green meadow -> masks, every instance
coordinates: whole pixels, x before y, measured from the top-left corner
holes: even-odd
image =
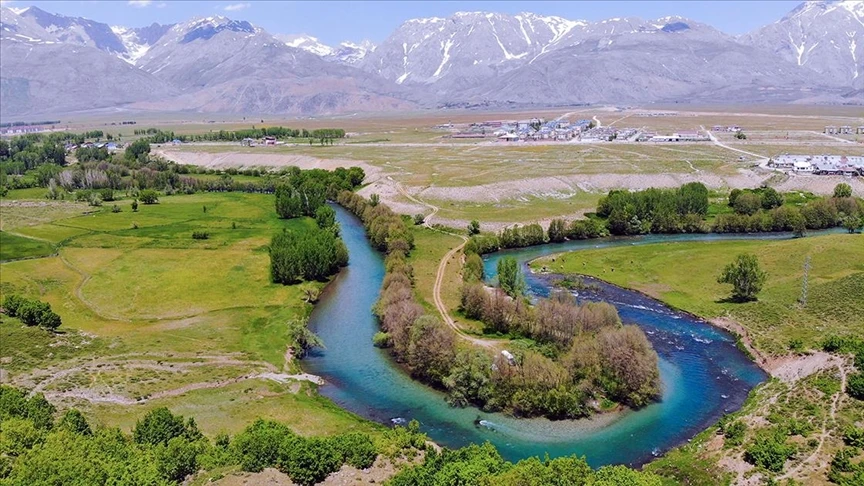
[[[759,349],[775,355],[788,354],[790,341],[801,340],[805,347],[815,348],[820,340],[829,335],[860,335],[864,325],[864,235],[831,234],[778,241],[723,241],[681,242],[587,250],[546,257],[532,263],[535,269],[545,266],[552,272],[590,275],[618,285],[639,290],[677,308],[708,318],[728,318],[743,326]],[[722,268],[743,252],[757,255],[761,268],[769,274],[757,301],[744,303],[728,302],[731,286],[716,282]],[[800,305],[805,259],[810,256],[807,305]]]
[[[259,416],[285,421],[301,433],[316,434],[377,428],[319,398],[313,384],[286,379],[279,382],[257,376],[263,373],[298,373],[299,366],[285,354],[290,342],[286,322],[308,316],[313,307],[304,300],[304,287],[324,287],[322,281],[290,286],[270,283],[267,246],[273,233],[286,229],[301,231],[316,225],[313,219],[278,220],[272,195],[230,193],[161,196],[158,204],[142,205],[133,213],[129,198],[94,209],[77,203],[3,199],[2,218],[3,232],[0,298],[13,293],[48,302],[64,322],[56,334],[24,326],[16,319],[0,316],[0,350],[10,382],[42,391],[51,400],[81,409],[96,421],[127,428],[148,409],[165,405],[182,414],[195,416],[204,433],[235,432]],[[207,231],[208,239],[192,239],[193,231]]]

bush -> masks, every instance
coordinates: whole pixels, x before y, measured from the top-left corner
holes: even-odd
[[[120,207],[119,206],[115,204],[112,208],[112,213],[118,213],[122,211]]]
[[[845,183],[840,183],[835,186],[833,193],[833,197],[838,198],[846,198],[852,196],[852,189],[850,185]]]
[[[144,204],[148,205],[158,203],[158,198],[159,194],[155,190],[149,189],[145,189],[140,192],[139,197],[140,201]],[[135,201],[133,201],[133,211],[137,209],[137,205]]]
[[[725,444],[731,446],[738,446],[743,444],[747,428],[747,425],[742,421],[736,421],[726,426],[723,432],[725,439]]]
[[[136,443],[154,445],[167,445],[170,440],[177,437],[182,437],[188,440],[196,440],[201,437],[194,420],[190,419],[185,424],[182,416],[172,414],[165,406],[150,411],[140,420],[136,424],[133,430],[133,439]]]
[[[847,392],[850,396],[859,400],[864,400],[864,372],[859,372],[849,376],[847,383]]]
[[[316,223],[320,229],[324,229],[331,228],[336,226],[336,215],[334,209],[326,205],[322,205],[318,207],[315,213],[315,217]]]
[[[785,463],[795,452],[795,447],[786,443],[786,436],[782,431],[778,430],[772,431],[760,431],[754,442],[747,446],[745,450],[744,459],[749,463],[766,469],[773,472],[782,472]]]
[[[388,348],[392,346],[392,339],[388,333],[379,331],[373,337],[373,346],[380,348]]]
[[[342,461],[347,464],[358,469],[366,469],[372,466],[378,454],[378,450],[369,436],[361,433],[354,432],[336,436],[330,439],[333,447],[341,457]]]
[[[194,231],[192,234],[192,238],[198,240],[204,240],[209,239],[209,233],[206,231]]]
[[[853,426],[849,426],[844,430],[843,440],[846,445],[853,447],[861,448],[864,447],[864,428],[860,428]]]
[[[418,213],[413,216],[413,220],[415,225],[421,225],[425,222],[425,217],[422,213]]]
[[[137,199],[133,199],[133,200],[131,204],[131,208],[133,212],[137,212],[138,210],[138,203]]]
[[[303,486],[310,486],[322,481],[330,474],[338,470],[342,463],[340,454],[327,439],[315,438],[308,439],[297,437],[293,437],[288,440],[284,440],[280,448],[278,464],[279,470],[288,475],[292,481]]]
[[[479,234],[480,232],[480,223],[476,220],[472,220],[469,224],[467,228],[469,236],[473,236]]]
[[[102,201],[109,202],[114,201],[115,199],[114,193],[113,189],[109,188],[104,188],[99,191],[100,198],[101,196]]]
[[[242,470],[252,472],[258,472],[268,467],[275,467],[279,460],[281,446],[286,439],[295,437],[292,431],[284,425],[273,421],[258,419],[241,433],[236,436],[230,445],[231,452],[239,459]]]

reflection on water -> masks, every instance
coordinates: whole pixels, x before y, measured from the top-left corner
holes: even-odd
[[[371,311],[384,275],[383,258],[368,245],[361,222],[340,207],[335,207],[351,262],[325,292],[310,319],[310,326],[323,340],[327,349],[315,351],[304,361],[304,370],[323,376],[328,383],[319,390],[341,406],[367,418],[386,424],[402,424],[411,419],[419,420],[425,433],[440,444],[454,448],[473,442],[490,441],[510,460],[548,453],[553,457],[572,454],[585,455],[593,466],[614,463],[639,465],[683,442],[716,421],[724,413],[739,408],[750,390],[766,376],[735,347],[733,336],[687,314],[675,311],[648,297],[591,279],[597,290],[579,290],[579,300],[604,300],[616,306],[624,323],[640,325],[659,354],[663,387],[662,401],[640,409],[578,421],[527,420],[485,413],[473,408],[448,407],[443,394],[411,380],[393,364],[386,352],[372,346],[372,337],[379,328]],[[723,239],[718,235],[677,235],[556,244],[494,254],[485,260],[487,275],[494,276],[497,259],[506,254],[514,256],[524,264],[537,257],[561,251],[665,241]],[[532,296],[549,295],[550,276],[525,274]],[[781,238],[789,235],[767,235],[767,238]]]

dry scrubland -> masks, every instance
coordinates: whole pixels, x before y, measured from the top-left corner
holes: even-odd
[[[116,202],[123,212],[113,213],[108,205],[97,210],[73,203],[4,199],[0,204],[4,248],[8,237],[47,246],[46,257],[7,262],[0,267],[0,295],[23,294],[46,301],[63,316],[59,334],[22,326],[18,320],[0,316],[1,380],[43,392],[53,402],[82,409],[92,420],[129,429],[148,409],[166,405],[176,413],[195,417],[204,433],[237,432],[258,416],[280,420],[302,434],[328,434],[350,430],[372,430],[376,427],[342,410],[316,394],[311,384],[296,377],[300,367],[285,353],[290,343],[286,321],[307,316],[312,307],[304,301],[301,286],[271,285],[268,275],[269,261],[265,246],[278,228],[314,225],[311,220],[277,220],[272,196],[256,194],[212,194],[162,197],[157,205],[141,205],[137,213],[130,210],[131,199]],[[208,230],[210,239],[192,240],[194,230]],[[27,196],[25,191],[13,191],[9,197]],[[22,251],[29,248],[13,244],[10,251]]]
[[[483,221],[489,230],[515,222],[544,221],[560,216],[575,216],[593,209],[601,193],[618,188],[672,187],[698,180],[715,189],[754,187],[767,182],[782,191],[800,190],[828,194],[840,178],[782,175],[757,167],[764,158],[784,152],[864,155],[864,136],[829,137],[820,133],[825,125],[864,125],[860,109],[853,107],[707,107],[653,106],[644,108],[578,107],[519,112],[477,112],[463,111],[373,116],[369,115],[308,119],[265,119],[263,124],[313,128],[338,126],[351,133],[349,138],[332,146],[300,144],[246,148],[231,144],[201,144],[162,147],[157,150],[171,160],[214,168],[299,166],[304,168],[361,165],[366,171],[368,185],[361,194],[377,193],[396,210],[410,215],[427,209],[406,197],[404,192],[441,208],[437,221],[459,227],[474,218]],[[640,143],[506,143],[445,138],[447,131],[432,128],[437,124],[525,118],[533,116],[597,119],[604,125],[642,128],[659,133],[732,125],[741,125],[749,139],[737,140],[731,134],[717,133],[718,140],[751,156],[709,143],[654,144]],[[140,120],[136,128],[151,126],[187,133],[246,127],[262,120],[249,117],[247,121],[225,118],[226,122],[209,124],[193,121]],[[864,195],[864,183],[852,181],[855,192]]]

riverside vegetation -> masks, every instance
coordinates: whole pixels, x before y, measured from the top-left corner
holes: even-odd
[[[462,342],[453,330],[426,312],[418,302],[413,287],[413,270],[405,258],[413,245],[407,222],[383,205],[349,192],[342,192],[338,202],[360,217],[366,226],[373,245],[387,253],[385,264],[387,272],[375,310],[381,321],[382,333],[376,336],[376,344],[391,349],[395,358],[406,366],[413,376],[446,391],[451,404],[458,406],[475,405],[490,411],[502,411],[525,417],[575,418],[589,416],[593,410],[589,403],[603,394],[605,398],[636,406],[643,406],[659,395],[659,377],[656,354],[641,332],[632,326],[622,326],[614,308],[607,304],[577,305],[563,295],[538,304],[536,312],[512,284],[510,296],[501,291],[489,296],[479,283],[469,281],[463,299],[466,313],[486,318],[496,331],[537,338],[538,345],[514,349],[509,357]],[[519,279],[518,269],[512,279]]]
[[[503,249],[524,247],[546,243],[599,238],[611,235],[638,235],[647,234],[792,232],[797,236],[802,236],[809,230],[843,227],[850,233],[859,232],[864,226],[864,200],[852,196],[847,184],[839,184],[831,197],[818,197],[801,193],[781,194],[769,187],[752,190],[733,189],[722,201],[711,202],[709,191],[700,182],[686,184],[677,189],[648,189],[641,191],[613,190],[600,199],[595,212],[586,219],[567,221],[558,218],[551,220],[547,229],[536,223],[527,225],[507,227],[497,234],[481,234],[472,236],[466,250],[483,254]]]

